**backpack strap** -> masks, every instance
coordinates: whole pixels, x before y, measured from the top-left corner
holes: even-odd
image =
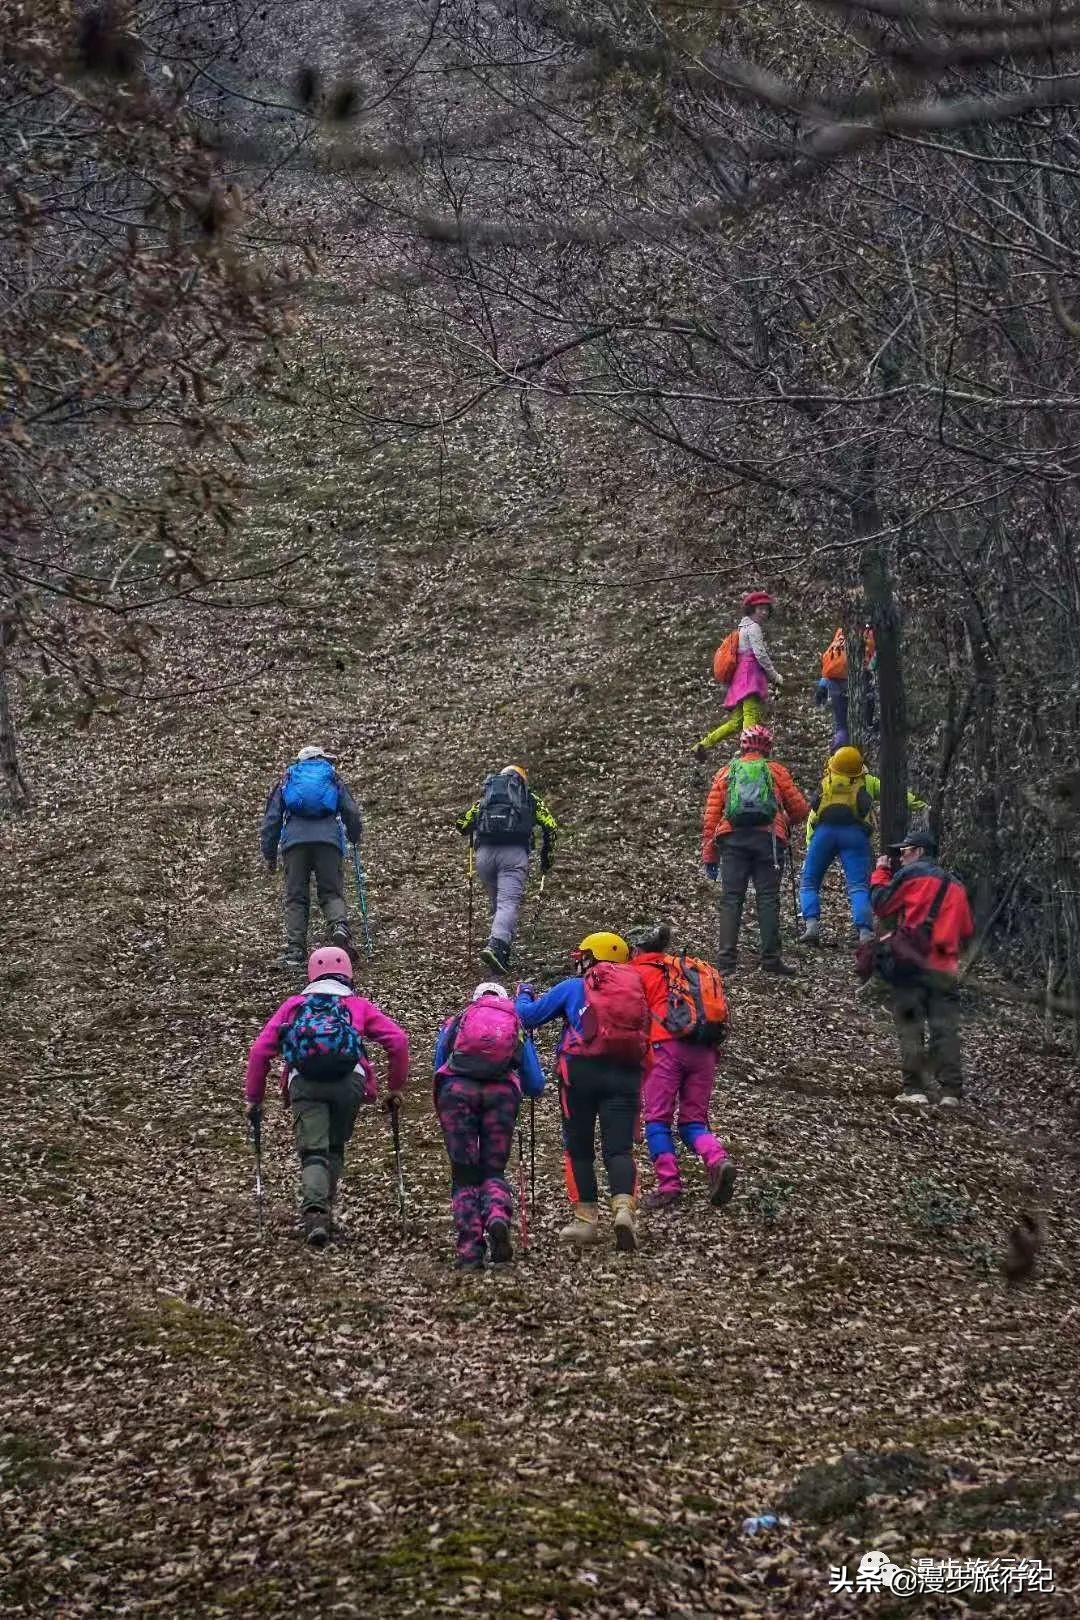
[[[941,879],[928,912],[926,922],[928,926],[932,930],[937,921],[948,890],[953,880],[947,872]]]

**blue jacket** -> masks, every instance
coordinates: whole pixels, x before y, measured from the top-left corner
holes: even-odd
[[[514,1072],[524,1095],[534,1097],[541,1095],[544,1089],[544,1076],[537,1051],[531,1039],[526,1038],[523,1044],[520,1067]],[[433,1057],[433,1067],[437,1078],[449,1058],[451,1043],[451,1033],[458,1014],[444,1022],[436,1038]]]
[[[537,997],[527,990],[520,990],[514,1004],[525,1029],[534,1029],[560,1016],[564,1019],[564,1026],[558,1042],[557,1052],[561,1055],[569,1032],[580,1033],[582,1014],[587,1001],[583,977],[575,975],[559,982],[545,993]]]
[[[308,818],[287,812],[283,802],[281,781],[277,783],[268,797],[260,833],[260,846],[264,860],[275,862],[279,846],[282,851],[299,844],[325,843],[335,845],[343,854],[346,840],[357,845],[362,837],[363,826],[361,814],[348,788],[338,777],[339,809],[337,814]]]

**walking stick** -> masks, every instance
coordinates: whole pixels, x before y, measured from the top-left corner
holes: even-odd
[[[535,933],[539,920],[542,908],[545,891],[546,873],[541,873],[536,905],[534,911],[532,923],[532,932]]]
[[[249,1134],[253,1146],[255,1162],[255,1194],[258,1232],[261,1238],[264,1232],[264,1195],[261,1171],[261,1136],[262,1110],[261,1106],[252,1110],[249,1119]]]
[[[793,918],[795,929],[795,944],[799,943],[799,913],[794,858],[791,842],[788,842],[788,861],[790,874],[793,912]]]
[[[467,965],[471,965],[473,954],[474,891],[475,874],[474,843],[470,835],[468,866],[468,913],[467,936],[467,950],[468,956]]]
[[[398,1210],[401,1223],[404,1228],[406,1214],[400,1129],[400,1106],[395,1103],[390,1106],[390,1115],[393,1145],[395,1158]]]
[[[517,1130],[518,1160],[518,1203],[520,1234],[522,1253],[528,1253],[528,1221],[526,1208],[522,1129],[519,1123]]]
[[[363,936],[366,954],[371,957],[373,953],[372,943],[369,929],[366,890],[361,862],[356,844],[351,844],[351,848],[358,899],[361,915]]]
[[[535,1103],[535,1098],[530,1098],[530,1215],[535,1223],[536,1173]]]

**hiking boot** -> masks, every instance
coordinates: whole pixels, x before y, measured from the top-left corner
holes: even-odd
[[[961,1097],[959,1093],[952,1091],[942,1093],[939,1100],[939,1106],[943,1108],[955,1109],[961,1107]]]
[[[801,943],[814,946],[821,945],[820,919],[808,919],[805,923],[800,939]]]
[[[798,970],[793,966],[778,958],[770,960],[763,960],[760,965],[761,972],[777,977],[788,978],[797,976]]]
[[[682,1189],[658,1189],[647,1193],[642,1201],[642,1207],[647,1210],[652,1211],[676,1207],[682,1202]]]
[[[599,1212],[596,1204],[577,1203],[574,1207],[574,1213],[571,1222],[559,1232],[560,1239],[581,1248],[595,1245],[599,1240]]]
[[[510,945],[508,941],[491,938],[481,952],[481,960],[486,964],[492,967],[502,976],[510,972]]]
[[[335,923],[330,930],[329,943],[334,946],[350,952],[353,942],[353,938],[351,930],[347,922],[342,920]]]
[[[874,940],[874,930],[871,928],[859,928],[857,931],[856,943],[860,945]]]
[[[710,1191],[710,1203],[715,1207],[726,1205],[733,1197],[737,1175],[736,1167],[730,1158],[726,1158],[710,1168],[708,1172],[708,1179]]]
[[[317,1249],[323,1249],[329,1241],[331,1224],[329,1215],[325,1211],[312,1210],[304,1212],[303,1220],[305,1240],[308,1246]]]
[[[511,1263],[514,1258],[508,1225],[505,1221],[497,1219],[491,1221],[487,1233],[492,1265],[505,1265]]]
[[[633,1252],[637,1246],[637,1242],[634,1215],[634,1198],[630,1195],[623,1194],[614,1196],[611,1201],[616,1249],[621,1252]]]
[[[899,1105],[912,1106],[919,1106],[928,1104],[927,1094],[916,1086],[910,1088],[906,1087],[894,1098],[894,1102]]]
[[[728,958],[719,955],[716,960],[716,967],[723,977],[732,977],[737,971],[737,961],[734,957]]]
[[[306,966],[306,958],[302,950],[289,947],[282,958],[282,965],[291,970],[303,970]]]

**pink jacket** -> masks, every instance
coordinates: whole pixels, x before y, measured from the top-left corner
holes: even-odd
[[[347,994],[344,998],[354,1025],[362,1039],[370,1039],[383,1046],[388,1056],[388,1089],[391,1094],[398,1095],[405,1089],[409,1065],[409,1045],[406,1033],[370,1001],[354,994]],[[305,995],[315,990],[312,984],[301,994],[293,995],[281,1004],[257,1036],[250,1049],[244,1083],[245,1100],[249,1103],[262,1102],[270,1066],[279,1057],[281,1036],[301,1005]],[[363,1064],[366,1100],[373,1100],[375,1092],[374,1076],[370,1063]],[[282,1064],[281,1091],[287,1091],[288,1072]],[[318,989],[332,991],[331,985],[320,982]]]

